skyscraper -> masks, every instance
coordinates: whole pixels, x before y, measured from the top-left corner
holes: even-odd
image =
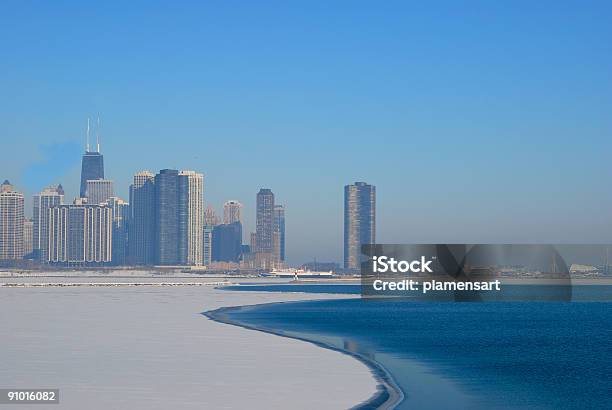
[[[214,209],[210,205],[208,206],[207,206],[204,212],[204,221],[205,225],[213,227],[219,224],[219,219]]]
[[[203,204],[204,178],[203,174],[185,170],[179,172],[178,178],[179,184],[179,263],[183,265],[198,266],[203,265],[203,245],[204,209]]]
[[[178,170],[168,169],[162,169],[155,177],[155,203],[156,241],[155,246],[156,252],[156,263],[162,265],[179,265],[179,259],[178,245],[179,241],[179,193]]]
[[[203,265],[210,266],[212,259],[212,238],[213,234],[214,226],[210,225],[204,225],[203,232]]]
[[[24,197],[22,193],[17,192],[7,179],[0,187],[0,261],[8,261],[20,259],[24,256],[24,245],[23,241],[24,229]]]
[[[49,209],[56,206],[64,204],[64,191],[61,184],[56,186],[50,186],[33,196],[33,248],[34,256],[40,261],[44,263],[48,262],[49,230],[48,232]]]
[[[204,212],[203,244],[203,264],[207,266],[211,265],[212,259],[213,239],[212,239],[214,227],[219,224],[219,221],[215,211],[211,206],[207,206]]]
[[[109,197],[102,205],[110,207],[112,210],[112,261],[113,265],[125,265],[127,262],[128,240],[128,231],[130,210],[127,202],[117,197]]]
[[[235,200],[230,200],[224,203],[224,211],[223,216],[224,220],[224,224],[230,224],[236,222],[240,222],[242,225],[242,214],[241,216],[242,204]]]
[[[82,158],[81,180],[80,189],[80,197],[86,197],[87,185],[88,180],[104,179],[104,169],[103,156],[100,152],[99,133],[97,133],[96,140],[96,150],[91,152],[90,147],[89,139],[90,135],[90,124],[88,118],[87,129],[87,135],[86,150]]]
[[[278,245],[279,261],[285,261],[285,210],[283,205],[275,205],[274,210],[275,231],[279,232],[278,233],[278,239],[279,243]]]
[[[134,174],[133,183],[130,187],[130,201],[129,248],[129,260],[131,264],[140,265],[149,265],[155,263],[154,251],[155,237],[155,198],[154,175],[147,170]]]
[[[181,171],[165,169],[155,176],[155,190],[156,262],[161,265],[201,265],[203,261],[203,237],[204,223],[203,200],[203,175],[192,171]]]
[[[273,253],[273,248],[274,216],[274,195],[270,189],[261,188],[256,197],[256,241],[257,253]]]
[[[24,222],[24,258],[32,258],[33,251],[34,227],[33,221],[30,219],[25,219]]]
[[[364,244],[375,244],[375,199],[376,193],[375,186],[369,185],[364,182],[357,182],[352,185],[346,185],[344,188],[344,269],[355,270],[360,269],[362,260],[361,253],[361,246]]]
[[[224,224],[228,225],[229,224],[240,223],[240,245],[242,245],[242,204],[235,200],[227,200],[224,205]]]
[[[62,205],[49,209],[49,249],[48,262],[53,263],[60,263],[70,265],[91,265],[106,264],[112,262],[112,209],[107,206],[87,204],[83,201],[77,200],[73,205]]]
[[[212,237],[213,244],[212,249],[212,257],[213,261],[238,262],[240,258],[241,249],[242,227],[241,222],[237,221],[229,224],[221,224],[214,227]]]
[[[94,205],[100,204],[107,201],[110,197],[114,196],[113,181],[104,179],[95,179],[91,180],[86,180],[86,196],[88,200],[87,203]]]
[[[281,248],[280,233],[276,228],[273,232],[272,239],[273,245],[273,249],[271,257],[271,261],[272,261],[279,266],[280,266],[279,262],[281,261],[280,256],[281,258]]]

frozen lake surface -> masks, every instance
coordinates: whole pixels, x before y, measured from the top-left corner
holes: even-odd
[[[377,384],[366,365],[348,356],[304,342],[223,324],[207,319],[201,312],[225,306],[244,305],[282,301],[343,297],[338,295],[317,295],[222,291],[210,286],[155,287],[90,287],[0,288],[0,325],[3,334],[0,352],[0,386],[6,388],[60,388],[60,405],[53,405],[53,409],[112,409],[293,408],[348,408],[366,400],[375,393]],[[19,405],[13,407],[24,410],[30,406]]]

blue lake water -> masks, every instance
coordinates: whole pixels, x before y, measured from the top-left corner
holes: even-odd
[[[357,353],[380,364],[388,371],[406,396],[398,408],[465,409],[515,408],[558,409],[612,408],[612,303],[594,302],[564,302],[462,303],[416,302],[403,299],[370,300],[356,299],[341,299],[262,305],[228,312],[232,319],[244,324],[305,338]],[[359,285],[331,285],[283,285],[230,287],[231,290],[320,292],[327,293],[359,293]],[[592,293],[594,300],[609,290],[599,286],[585,286],[580,289],[584,298]]]

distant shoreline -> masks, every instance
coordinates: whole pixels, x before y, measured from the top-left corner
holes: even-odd
[[[88,271],[78,270],[55,270],[49,271],[27,270],[0,270],[0,280],[6,279],[13,280],[24,278],[111,278],[119,279],[124,278],[134,279],[139,278],[154,278],[161,279],[165,278],[198,280],[205,279],[218,279],[235,280],[246,279],[264,282],[292,283],[296,284],[303,283],[332,283],[361,284],[361,277],[338,277],[326,279],[314,278],[301,279],[296,281],[290,278],[282,278],[260,277],[249,274],[208,273],[202,271],[196,271],[189,273],[178,271],[167,271],[140,269],[93,269]],[[573,277],[567,278],[510,277],[493,277],[500,280],[502,284],[511,285],[612,285],[612,277]]]
[[[160,287],[169,286],[224,286],[231,285],[233,282],[49,282],[43,283],[39,282],[25,283],[0,283],[0,287],[17,288],[57,287],[126,287],[149,286],[156,286]]]

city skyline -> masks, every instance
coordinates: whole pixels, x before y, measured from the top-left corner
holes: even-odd
[[[0,225],[0,261],[7,262],[29,259],[41,264],[63,264],[68,266],[105,265],[127,266],[152,265],[210,266],[214,261],[241,264],[241,268],[279,268],[285,266],[285,222],[284,205],[274,205],[274,196],[270,189],[261,189],[257,195],[258,207],[256,217],[257,223],[256,244],[251,251],[242,244],[242,204],[235,200],[225,201],[222,224],[211,206],[204,208],[204,175],[190,170],[163,169],[155,175],[148,171],[137,172],[130,187],[130,203],[114,195],[113,182],[102,178],[104,174],[104,167],[98,141],[96,153],[100,158],[90,162],[89,125],[88,120],[86,148],[82,163],[80,195],[70,204],[64,204],[64,190],[61,184],[49,186],[35,195],[31,219],[26,218],[23,193],[15,190],[8,180],[3,183],[0,194],[2,217]]]
[[[147,265],[205,267],[209,269],[268,269],[285,267],[285,214],[283,205],[274,205],[274,196],[270,189],[260,189],[257,198],[255,245],[247,246],[242,244],[242,204],[234,199],[224,202],[222,224],[211,206],[204,207],[204,174],[189,170],[161,169],[157,175],[145,170],[135,173],[129,191],[130,203],[114,195],[113,180],[104,179],[104,164],[98,138],[96,146],[95,157],[91,157],[89,140],[90,124],[88,119],[86,148],[82,158],[80,194],[71,204],[64,204],[64,190],[61,184],[49,186],[34,196],[32,219],[25,219],[24,194],[17,192],[7,179],[3,184],[1,192],[0,261],[17,263],[21,259],[30,259],[41,265],[58,264],[69,266],[100,266],[104,265],[127,266]]]
[[[261,1],[213,2],[189,0],[174,2],[107,0],[103,2],[8,1],[0,3],[0,297],[2,340],[0,375],[0,405],[56,405],[50,410],[353,409],[409,410],[604,409],[611,406],[612,238],[612,0]]]
[[[115,182],[115,195],[126,200],[133,174],[143,169],[189,168],[207,175],[206,201],[220,213],[222,204],[230,198],[244,203],[244,235],[254,230],[255,193],[262,185],[273,189],[292,217],[287,226],[287,255],[290,262],[342,260],[342,186],[356,180],[365,180],[378,188],[377,240],[388,243],[456,242],[545,243],[582,241],[594,243],[612,243],[612,194],[605,188],[612,177],[608,157],[612,147],[612,96],[610,39],[612,7],[606,3],[583,5],[544,3],[492,3],[469,7],[398,3],[377,6],[306,3],[298,12],[287,4],[246,4],[232,12],[224,5],[187,4],[183,7],[141,8],[134,4],[95,9],[84,5],[57,10],[56,4],[10,4],[3,9],[0,26],[6,59],[0,81],[5,97],[0,103],[0,134],[5,154],[0,174],[26,194],[26,214],[31,215],[32,195],[52,184],[63,183],[68,201],[78,195],[87,117],[100,118],[100,142],[107,178]],[[91,30],[92,21],[105,30]]]

